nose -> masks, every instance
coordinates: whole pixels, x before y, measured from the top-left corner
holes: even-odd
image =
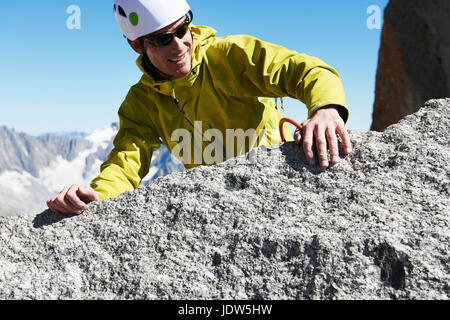
[[[170,49],[178,51],[183,51],[186,46],[184,43],[184,37],[181,39],[175,36],[170,44]]]

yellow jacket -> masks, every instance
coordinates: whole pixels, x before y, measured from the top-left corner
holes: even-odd
[[[263,129],[262,139],[250,139],[243,150],[234,150],[234,156],[240,155],[257,146],[277,144],[281,142],[278,130],[278,124],[281,117],[273,98],[287,96],[300,100],[308,107],[308,117],[320,108],[331,104],[343,106],[347,112],[344,122],[348,116],[345,95],[338,73],[332,68],[319,59],[244,35],[217,37],[214,29],[203,26],[190,26],[193,38],[192,71],[184,77],[162,82],[155,81],[142,67],[142,56],[138,57],[137,64],[144,74],[139,82],[131,88],[119,111],[120,128],[114,140],[114,148],[101,167],[101,173],[91,182],[91,186],[99,195],[101,200],[116,197],[120,194],[138,187],[142,179],[148,173],[153,151],[159,148],[162,142],[171,153],[180,141],[171,141],[172,134],[176,129],[184,128],[193,134],[197,132],[200,136],[210,129],[218,129],[226,138],[228,129],[255,129],[258,133]],[[188,169],[200,164],[182,158],[190,154],[182,151],[178,157]],[[201,143],[203,149],[215,139],[210,139]],[[292,138],[286,125],[286,137]],[[194,159],[195,149],[190,156]],[[226,149],[222,152],[226,159]],[[202,121],[200,127],[196,121]],[[174,98],[178,103],[178,107],[174,102]],[[204,161],[201,164],[211,164]]]

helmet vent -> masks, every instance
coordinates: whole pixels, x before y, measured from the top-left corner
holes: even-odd
[[[127,16],[123,8],[119,5],[118,8],[119,14],[124,17],[126,18]]]

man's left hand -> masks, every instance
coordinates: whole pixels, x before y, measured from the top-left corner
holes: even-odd
[[[352,145],[343,120],[340,116],[338,111],[333,107],[325,107],[316,111],[311,118],[303,122],[303,131],[301,132],[297,130],[294,136],[295,141],[299,144],[303,142],[303,149],[308,163],[313,166],[316,165],[316,160],[314,154],[314,143],[317,153],[317,158],[321,167],[326,169],[329,165],[328,154],[328,147],[329,149],[331,164],[336,164],[339,159],[339,152],[337,134],[341,137],[343,144],[345,153],[348,154],[352,152]]]

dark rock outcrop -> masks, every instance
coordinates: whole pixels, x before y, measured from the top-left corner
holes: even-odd
[[[407,115],[416,112],[423,103],[430,99],[450,97],[450,0],[391,0],[385,10],[376,80],[375,99],[371,130],[381,131],[390,125],[396,123]]]
[[[350,132],[355,151],[327,170],[307,166],[300,147],[292,143],[254,150],[249,154],[212,167],[201,167],[157,179],[148,186],[126,193],[115,199],[92,204],[82,216],[71,217],[44,212],[34,217],[0,218],[0,299],[95,299],[428,299],[449,299],[449,258],[450,154],[448,129],[450,125],[450,99],[429,101],[419,112],[382,132]]]

